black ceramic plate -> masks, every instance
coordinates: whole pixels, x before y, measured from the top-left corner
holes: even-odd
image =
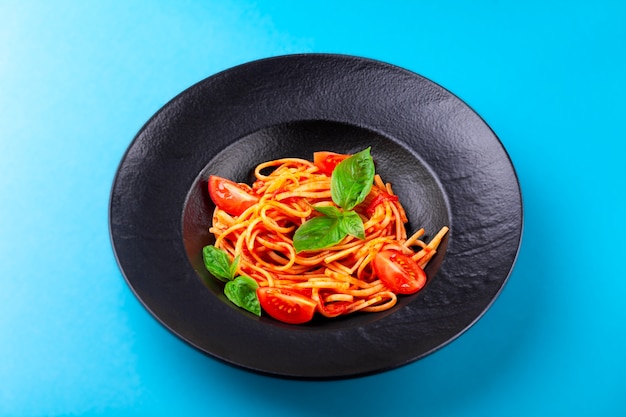
[[[158,111],[137,134],[121,162],[112,189],[110,205],[110,232],[116,257],[127,282],[143,305],[167,328],[194,347],[220,360],[254,371],[277,376],[314,379],[351,377],[385,371],[414,361],[454,340],[482,315],[501,291],[515,262],[522,232],[522,206],[519,186],[513,166],[499,139],[480,117],[450,92],[415,73],[381,62],[347,56],[309,54],[278,57],[248,63],[214,75],[187,89]],[[221,285],[204,270],[200,255],[202,246],[213,242],[208,230],[213,207],[206,190],[207,176],[215,174],[239,181],[248,181],[253,167],[262,161],[290,156],[310,158],[315,150],[353,153],[371,145],[378,173],[393,185],[408,213],[410,232],[424,226],[431,236],[446,224],[451,230],[427,270],[430,282],[416,295],[402,298],[393,310],[377,314],[358,314],[333,320],[317,319],[307,325],[289,326],[265,317],[257,318],[225,301]]]

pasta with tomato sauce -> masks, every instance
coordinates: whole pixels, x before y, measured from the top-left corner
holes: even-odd
[[[209,178],[208,185],[210,196],[216,206],[210,231],[215,237],[214,247],[226,253],[231,262],[236,261],[234,274],[252,278],[258,285],[255,291],[262,310],[279,321],[296,324],[310,321],[315,314],[332,317],[359,312],[378,312],[390,309],[397,303],[398,295],[415,293],[425,286],[427,279],[424,268],[436,252],[449,227],[444,226],[428,242],[422,241],[426,231],[422,228],[409,236],[406,230],[407,216],[391,185],[374,172],[374,165],[368,149],[353,155],[319,152],[315,153],[313,162],[297,158],[282,158],[259,164],[254,170],[255,180],[251,186],[215,176]]]

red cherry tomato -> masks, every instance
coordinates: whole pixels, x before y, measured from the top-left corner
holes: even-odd
[[[259,198],[251,193],[244,186],[227,179],[212,175],[209,177],[208,186],[210,196],[213,202],[221,209],[225,211],[230,215],[237,216],[241,214],[247,209],[258,202]]]
[[[372,265],[377,277],[391,290],[398,294],[411,294],[420,290],[426,284],[426,274],[411,257],[404,254],[396,250],[383,250],[375,256]]]
[[[286,289],[267,287],[258,287],[257,294],[260,304],[264,311],[277,320],[291,324],[301,324],[310,321],[313,317],[316,307],[316,303],[311,299],[297,292]]]
[[[332,152],[324,151],[314,152],[314,163],[320,170],[323,173],[330,176],[335,167],[342,161],[350,156],[346,154],[340,154]]]

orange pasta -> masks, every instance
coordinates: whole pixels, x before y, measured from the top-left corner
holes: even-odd
[[[391,184],[385,183],[376,173],[369,194],[352,210],[362,221],[365,239],[348,234],[332,246],[317,249],[297,251],[294,245],[294,232],[309,220],[323,215],[318,210],[325,207],[337,207],[331,196],[331,177],[321,164],[297,158],[283,158],[259,164],[254,171],[256,180],[252,186],[237,184],[234,198],[231,188],[219,195],[215,184],[211,195],[216,205],[210,230],[216,239],[214,246],[225,251],[232,260],[238,256],[237,273],[254,279],[259,284],[259,297],[264,310],[271,309],[266,294],[293,295],[297,305],[300,297],[311,301],[303,307],[329,317],[358,312],[381,312],[396,305],[398,295],[389,279],[397,279],[398,271],[405,274],[407,279],[419,280],[425,266],[435,253],[448,228],[444,227],[427,243],[419,239],[426,233],[423,229],[407,236],[405,210],[393,192]],[[227,210],[234,200],[247,200],[235,210]],[[290,307],[302,310],[303,305]],[[420,287],[425,283],[411,283]]]

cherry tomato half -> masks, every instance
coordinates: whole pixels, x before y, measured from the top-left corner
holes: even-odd
[[[264,311],[277,320],[291,324],[301,324],[310,321],[313,317],[316,307],[316,303],[311,299],[297,292],[286,289],[267,287],[258,287],[257,294],[260,304]]]
[[[383,250],[376,255],[372,263],[375,272],[377,276],[389,289],[398,294],[412,294],[420,290],[426,284],[426,274],[411,257],[404,254],[396,250]]]
[[[346,154],[340,154],[332,152],[324,151],[314,152],[314,163],[320,170],[323,173],[330,176],[335,167],[342,161],[350,156]]]
[[[213,202],[221,209],[225,211],[229,214],[235,216],[242,214],[245,210],[258,202],[259,198],[252,194],[241,185],[227,179],[212,175],[209,177],[208,186],[210,196]]]

